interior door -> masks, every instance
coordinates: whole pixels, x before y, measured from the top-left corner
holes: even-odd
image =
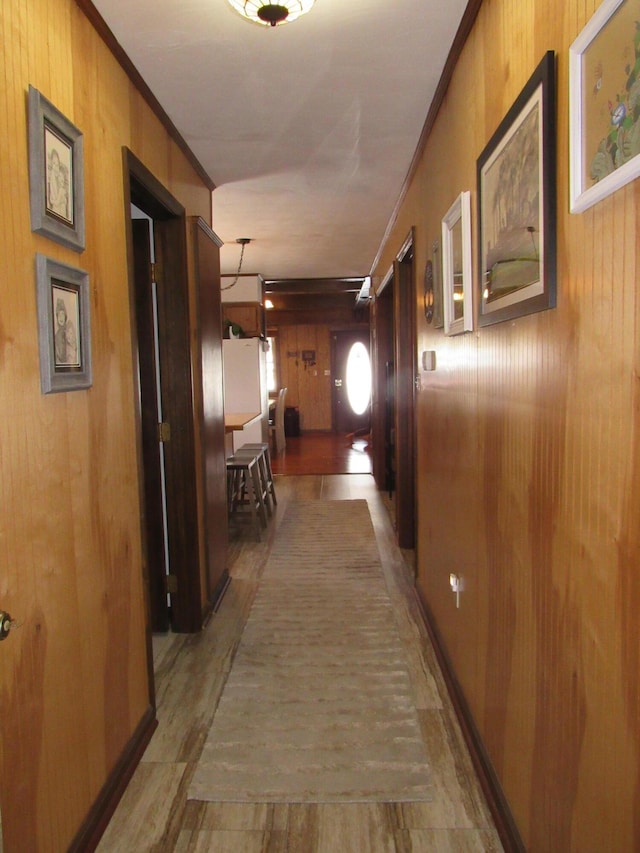
[[[369,329],[333,332],[333,373],[332,403],[334,431],[339,434],[367,434],[371,429],[371,375],[369,345]]]
[[[137,337],[140,392],[145,509],[143,529],[146,541],[147,564],[146,568],[149,593],[151,624],[153,632],[168,631],[170,624],[166,587],[165,534],[162,465],[158,428],[158,368],[156,354],[155,308],[153,294],[151,240],[148,219],[133,219],[132,225],[135,280],[135,317]]]

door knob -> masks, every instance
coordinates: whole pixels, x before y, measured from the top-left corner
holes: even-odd
[[[0,641],[4,640],[8,635],[12,627],[17,627],[17,625],[8,613],[0,610]]]

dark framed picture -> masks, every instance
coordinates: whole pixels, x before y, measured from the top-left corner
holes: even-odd
[[[36,258],[36,280],[41,389],[44,394],[84,389],[92,385],[91,334],[88,273],[37,253]]]
[[[33,231],[48,237],[79,252],[85,249],[83,137],[79,130],[67,119],[37,90],[30,86],[28,97],[29,129],[29,163],[31,226]]]
[[[485,148],[477,162],[479,259],[479,303],[478,322],[481,327],[554,307],[556,303],[556,106],[555,54],[548,51]]]

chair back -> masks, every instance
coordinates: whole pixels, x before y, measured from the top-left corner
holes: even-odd
[[[275,448],[278,453],[284,450],[286,446],[286,439],[284,429],[284,418],[287,387],[284,387],[279,390],[275,408],[274,420],[274,424],[272,428],[272,433],[275,439]]]

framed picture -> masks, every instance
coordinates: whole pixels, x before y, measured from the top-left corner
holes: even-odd
[[[570,48],[569,62],[570,82],[570,208],[573,213],[581,212],[640,175],[640,48],[637,22],[640,18],[640,2],[636,0],[605,0]]]
[[[470,191],[460,193],[442,220],[442,245],[444,324],[445,335],[456,335],[473,329],[473,308],[471,213]]]
[[[485,148],[477,162],[479,262],[479,325],[484,326],[554,307],[556,303],[556,198],[555,55],[548,51]]]
[[[91,386],[92,380],[90,309],[89,298],[89,278],[86,272],[37,253],[36,258],[36,276],[38,327],[41,381],[41,389],[44,394],[83,389]]]
[[[29,165],[31,222],[32,231],[46,236],[79,252],[85,249],[83,137],[79,130],[70,122],[37,90],[30,86],[28,97],[29,129]]]
[[[426,263],[423,290],[423,308],[426,321],[430,325],[433,321],[435,297],[434,292],[433,267],[433,263],[430,257]]]
[[[426,322],[436,328],[443,328],[442,283],[440,244],[438,240],[432,244],[432,255],[426,262],[423,286],[423,308]]]

